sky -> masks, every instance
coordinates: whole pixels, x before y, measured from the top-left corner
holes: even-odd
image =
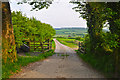
[[[17,0],[11,0],[10,4],[12,12],[13,11],[22,11],[23,14],[27,14],[25,15],[30,18],[30,17],[34,17],[38,20],[39,20],[44,23],[46,23],[51,25],[55,28],[68,27],[82,27],[86,28],[87,27],[86,22],[87,21],[82,19],[84,18],[78,17],[81,15],[77,12],[74,11],[76,10],[71,9],[75,6],[77,6],[68,2],[71,0],[54,0],[54,1],[47,10],[46,8],[45,10],[45,8],[41,10],[37,11],[33,10],[35,11],[29,11],[33,8],[28,4],[25,4],[17,5]]]

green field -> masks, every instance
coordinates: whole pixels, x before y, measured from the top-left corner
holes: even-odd
[[[78,37],[78,36],[82,37],[86,36],[84,35],[87,34],[87,28],[55,28],[56,32],[56,35],[53,37],[69,37],[67,36],[74,37]]]
[[[78,48],[78,45],[79,41],[75,39],[62,38],[56,38],[59,42],[69,47],[74,48]]]

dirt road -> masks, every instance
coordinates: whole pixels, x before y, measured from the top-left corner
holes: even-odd
[[[42,61],[36,62],[31,64],[26,67],[23,68],[21,72],[11,77],[14,78],[104,78],[103,76],[91,68],[78,57],[75,53],[75,51],[68,47],[60,43],[55,39],[54,40],[56,44],[56,51],[55,49],[56,54]]]

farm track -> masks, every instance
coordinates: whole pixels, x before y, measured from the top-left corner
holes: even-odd
[[[37,61],[39,62],[32,63],[27,66],[22,68],[22,71],[17,74],[13,74],[15,75],[11,76],[11,78],[104,78],[104,76],[103,76],[99,73],[93,69],[85,63],[75,54],[76,52],[72,49],[60,43],[55,39],[54,40],[56,45],[56,49],[55,50],[56,54],[42,61]]]

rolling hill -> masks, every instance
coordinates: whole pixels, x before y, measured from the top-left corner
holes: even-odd
[[[56,32],[55,38],[56,37],[69,37],[67,36],[71,37],[75,37],[79,36],[84,37],[85,34],[87,34],[87,28],[55,28]]]

